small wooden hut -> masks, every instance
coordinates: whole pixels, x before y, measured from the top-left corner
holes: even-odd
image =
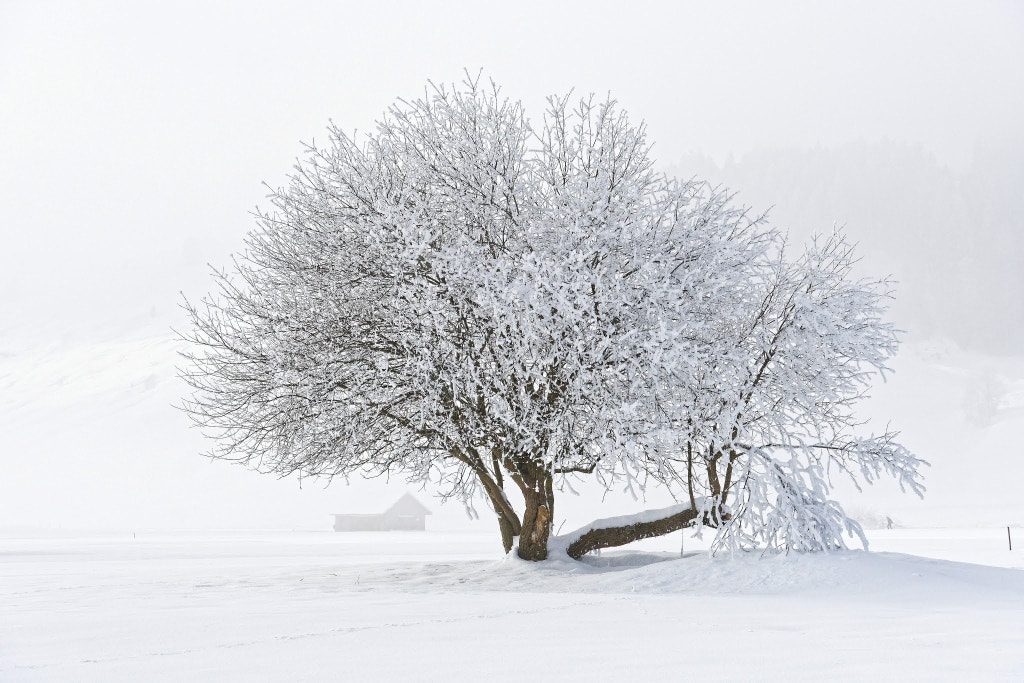
[[[425,516],[432,513],[410,494],[406,493],[384,512],[376,514],[334,514],[334,531],[364,531],[425,530]]]

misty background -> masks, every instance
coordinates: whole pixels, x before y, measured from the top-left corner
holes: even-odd
[[[863,498],[845,491],[850,507],[926,525],[929,519],[1011,523],[1024,518],[1010,475],[1024,471],[1017,442],[1024,414],[1024,8],[1016,3],[729,3],[724,7],[686,3],[518,3],[499,8],[470,3],[303,4],[287,7],[255,3],[188,4],[1,2],[0,18],[0,529],[330,528],[329,512],[381,511],[408,489],[403,482],[284,481],[202,458],[203,440],[174,405],[186,390],[175,374],[181,293],[195,300],[210,290],[209,265],[225,267],[253,224],[251,212],[287,175],[304,142],[323,140],[328,119],[349,130],[367,130],[395,97],[418,97],[428,79],[449,82],[481,69],[539,121],[547,94],[610,92],[635,119],[645,120],[659,165],[667,172],[723,185],[799,243],[814,233],[842,226],[860,245],[862,272],[892,276],[899,283],[891,317],[906,334],[894,377],[878,388],[865,414],[904,429],[906,444],[932,463],[926,502],[905,501],[885,486]],[[559,499],[569,522],[664,503],[654,491],[648,503]],[[434,511],[429,527],[468,526],[462,507],[430,500],[429,491],[415,494]],[[480,528],[495,527],[482,503]]]

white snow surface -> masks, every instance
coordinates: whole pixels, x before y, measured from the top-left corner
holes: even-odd
[[[4,537],[0,542],[0,681],[159,681],[163,680],[330,681],[441,681],[520,680],[537,672],[546,680],[1022,680],[1024,666],[1024,553],[1006,550],[1006,539],[991,530],[895,530],[872,532],[873,546],[931,555],[852,551],[821,554],[707,556],[698,540],[687,537],[685,558],[659,538],[661,551],[619,550],[580,563],[564,558],[534,564],[501,555],[494,533],[147,533],[100,536]],[[953,559],[995,563],[1002,567],[957,562]]]

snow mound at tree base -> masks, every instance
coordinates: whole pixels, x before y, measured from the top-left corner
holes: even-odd
[[[361,587],[395,590],[417,590],[427,585],[442,590],[578,593],[654,593],[772,595],[789,593],[826,596],[847,595],[866,598],[936,601],[991,599],[1014,601],[1024,608],[1024,571],[932,559],[896,553],[877,553],[851,550],[838,552],[777,554],[741,553],[712,557],[704,553],[694,553],[682,558],[665,553],[610,552],[578,562],[564,556],[537,563],[522,561],[513,553],[496,562],[471,562],[439,565],[427,564],[371,571],[360,567]]]

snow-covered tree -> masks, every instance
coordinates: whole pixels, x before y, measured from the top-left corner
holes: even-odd
[[[286,187],[274,193],[233,270],[216,275],[220,292],[188,308],[193,324],[184,376],[195,391],[184,407],[216,442],[212,455],[283,475],[294,472],[325,477],[398,473],[467,502],[482,496],[496,514],[505,550],[535,561],[547,557],[556,493],[587,477],[609,488],[663,484],[682,502],[674,508],[586,527],[558,544],[573,556],[694,525],[713,526],[721,543],[762,543],[803,550],[839,546],[857,527],[828,496],[830,467],[870,481],[884,471],[919,492],[918,461],[888,434],[859,439],[851,408],[897,348],[893,329],[881,319],[889,292],[884,281],[853,281],[851,248],[837,235],[813,246],[790,262],[780,235],[732,204],[730,196],[699,181],[680,182],[654,172],[643,126],[634,126],[612,100],[551,98],[541,126],[531,127],[520,104],[504,98],[497,87],[470,78],[459,86],[431,86],[421,100],[396,102],[370,134],[358,139],[332,127],[328,145],[309,146]],[[518,510],[506,492],[517,488],[524,504]]]

